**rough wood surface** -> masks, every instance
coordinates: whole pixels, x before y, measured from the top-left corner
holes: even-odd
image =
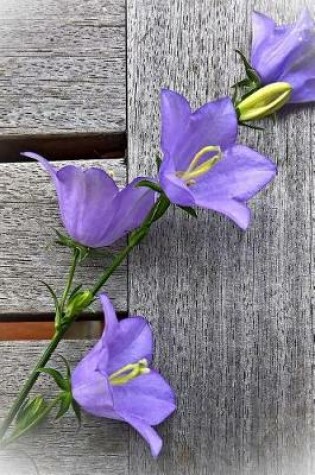
[[[5,0],[0,2],[0,132],[4,134],[45,133],[72,131],[88,131],[117,132],[125,129],[125,13],[124,0],[79,0],[62,1],[25,0],[17,1]]]
[[[20,163],[4,163],[0,165],[0,303],[0,318],[6,318],[12,314],[35,314],[53,311],[52,298],[39,281],[43,280],[48,283],[59,292],[63,290],[66,275],[68,271],[70,255],[69,250],[52,244],[55,238],[54,228],[63,229],[60,222],[58,206],[53,186],[46,172],[42,170],[38,164],[31,161]],[[122,265],[108,282],[106,289],[114,300],[119,311],[126,311],[127,303],[127,284],[126,265]],[[86,260],[78,271],[77,276],[77,281],[89,285],[94,282],[102,270],[111,261],[111,256],[100,255]],[[113,173],[119,184],[123,185],[126,180],[126,168],[123,159],[101,160],[78,161],[70,162],[86,166],[98,165]],[[57,162],[56,167],[62,166],[63,162]]]
[[[160,430],[164,437],[165,449],[159,460],[153,462],[145,444],[132,434],[129,469],[130,475],[246,475],[312,475],[315,471],[312,449],[314,420],[312,383],[313,345],[311,301],[313,279],[312,214],[314,199],[312,180],[312,165],[314,145],[314,108],[306,106],[285,115],[274,124],[267,121],[265,133],[241,131],[241,141],[272,157],[279,163],[279,175],[273,184],[253,202],[254,220],[251,229],[244,233],[227,220],[211,213],[200,212],[198,221],[173,211],[154,229],[140,251],[132,254],[129,263],[130,311],[148,315],[156,331],[157,365],[168,377],[178,394],[178,411]],[[159,144],[159,91],[161,87],[170,87],[186,94],[196,107],[205,101],[227,94],[241,71],[233,49],[238,48],[248,54],[251,25],[250,14],[254,7],[283,21],[293,21],[301,6],[299,1],[235,0],[231,1],[127,0],[127,21],[129,176],[155,171],[154,160]]]
[[[78,426],[75,417],[69,413],[64,419],[54,422],[53,417],[31,435],[12,446],[4,452],[0,452],[0,475],[86,475],[92,473],[99,475],[127,475],[128,459],[128,429],[125,424],[84,416],[81,429],[77,430]],[[0,382],[0,419],[4,416],[9,405],[29,370],[36,361],[47,342],[36,342],[14,343],[0,343],[0,361],[7,363],[1,365]],[[65,340],[59,347],[59,352],[68,359],[71,364],[75,364],[92,345],[91,341],[70,342]],[[54,392],[54,386],[49,377],[43,376],[37,385],[35,393],[50,395]],[[51,365],[63,371],[60,358],[56,357]]]

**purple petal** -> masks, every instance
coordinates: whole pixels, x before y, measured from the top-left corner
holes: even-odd
[[[276,173],[276,167],[273,162],[256,152],[245,146],[238,145],[231,148],[226,151],[223,158],[201,179],[196,184],[191,187],[197,205],[206,208],[212,209],[227,216],[237,223],[241,228],[246,229],[250,221],[250,212],[245,203],[256,194],[272,180]]]
[[[291,103],[312,101],[315,97],[315,91],[314,87],[315,77],[315,35],[314,22],[307,9],[304,9],[296,23],[291,25],[277,26],[273,20],[262,14],[255,12],[253,15],[253,35],[252,56],[251,60],[253,67],[257,70],[261,77],[264,84],[280,81],[288,82],[293,87],[293,91],[290,101]]]
[[[232,102],[229,98],[224,98],[205,104],[194,112],[189,114],[190,108],[186,100],[181,96],[173,91],[163,90],[161,97],[162,139],[161,146],[164,154],[171,157],[174,162],[176,170],[185,171],[189,164],[197,152],[203,148],[210,145],[220,146],[223,150],[233,145],[236,139],[238,127],[236,114]]]
[[[184,181],[176,176],[176,172],[174,162],[170,156],[166,156],[163,160],[159,175],[160,184],[167,196],[171,202],[183,206],[193,206],[195,203],[193,195],[190,190],[188,186],[184,182]]]
[[[117,194],[113,202],[111,209],[111,220],[109,225],[100,241],[102,246],[105,246],[109,245],[141,225],[151,210],[155,202],[155,192],[148,188],[144,187],[136,187],[135,185],[145,178],[138,177]]]
[[[157,458],[162,448],[163,444],[162,440],[155,430],[151,426],[147,424],[142,420],[138,418],[130,416],[128,413],[121,413],[121,417],[137,431],[138,431],[140,435],[144,438],[149,445],[151,450],[151,453],[154,458]]]
[[[81,361],[74,369],[71,376],[71,384],[73,397],[77,402],[85,411],[97,416],[113,418],[117,418],[113,408],[113,399],[111,387],[106,376],[100,373],[96,368],[99,363],[102,359],[106,365],[107,358],[107,350],[102,348],[101,344],[99,341],[95,346]]]
[[[105,327],[102,338],[102,345],[107,348],[108,354],[108,361],[102,360],[98,366],[100,371],[111,374],[128,364],[136,362],[144,358],[150,362],[152,358],[153,347],[152,336],[152,331],[150,326],[143,317],[130,317],[118,322],[114,308],[107,296],[102,293],[100,297],[102,305],[105,319]]]
[[[169,385],[160,374],[153,370],[150,370],[150,373],[141,375],[134,379],[123,385],[112,386],[115,411],[119,414],[124,412],[134,417],[140,418],[149,425],[157,425],[167,418],[176,408],[174,393]]]
[[[50,164],[50,162],[40,155],[32,152],[23,152],[25,153],[21,153],[21,155],[31,159],[33,159],[39,162],[43,169],[48,172],[52,179],[55,185],[56,185],[57,181],[56,174],[57,174],[57,170]]]

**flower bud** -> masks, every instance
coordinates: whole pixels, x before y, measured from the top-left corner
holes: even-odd
[[[239,121],[242,122],[261,119],[273,114],[284,106],[290,99],[292,88],[290,84],[285,82],[276,82],[263,87],[258,90],[243,100],[237,105],[237,109],[239,116]]]
[[[94,298],[93,294],[88,290],[86,291],[82,291],[75,294],[69,301],[66,307],[65,311],[65,315],[66,319],[70,319],[77,315],[87,308],[92,302]]]

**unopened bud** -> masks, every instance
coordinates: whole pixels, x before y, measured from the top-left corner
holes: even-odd
[[[285,82],[278,82],[267,85],[261,88],[246,98],[237,105],[237,109],[239,116],[239,121],[243,122],[261,119],[273,114],[283,107],[290,99],[292,88],[290,84]]]
[[[92,302],[94,298],[91,292],[87,290],[88,291],[83,291],[79,292],[72,297],[68,303],[65,310],[65,318],[70,319],[77,315],[87,308]]]

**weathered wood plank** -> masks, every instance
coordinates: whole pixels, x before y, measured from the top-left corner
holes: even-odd
[[[77,431],[77,423],[74,416],[70,413],[63,419],[55,422],[51,419],[29,436],[22,439],[8,450],[0,453],[0,473],[4,475],[85,475],[92,472],[98,475],[126,475],[128,463],[128,429],[126,425],[107,420],[84,416],[81,429]],[[0,361],[2,361],[0,379],[0,418],[4,417],[10,403],[30,369],[45,346],[46,342],[26,342],[14,343],[0,343]],[[66,357],[73,366],[94,343],[85,341],[75,342],[65,341],[61,343],[58,351]],[[50,379],[43,376],[38,383],[35,392],[49,395],[53,393],[54,387]],[[61,370],[60,359],[56,357],[53,365]]]
[[[0,231],[0,316],[19,313],[30,314],[53,311],[51,297],[39,281],[44,280],[59,292],[62,291],[68,270],[70,254],[68,250],[52,244],[55,237],[54,228],[62,229],[59,216],[59,211],[54,189],[47,174],[35,163],[30,161],[21,163],[4,163],[0,165]],[[119,311],[125,311],[127,306],[127,283],[126,266],[122,265],[108,282],[106,289],[114,300]],[[89,285],[93,283],[103,269],[110,261],[111,257],[102,255],[85,260],[78,271],[77,280],[85,285]],[[88,166],[98,165],[113,173],[119,184],[123,185],[126,180],[126,169],[123,159],[101,160],[78,161],[70,162]],[[58,161],[57,167],[64,163]]]
[[[173,211],[153,230],[147,243],[131,256],[129,264],[130,311],[148,315],[157,331],[157,364],[169,378],[178,392],[178,412],[162,429],[166,447],[157,463],[152,461],[148,450],[138,437],[131,436],[129,474],[216,475],[311,475],[314,471],[314,458],[312,454],[313,404],[312,381],[313,345],[311,310],[311,291],[313,280],[312,220],[313,188],[311,176],[314,142],[314,109],[306,107],[281,118],[276,125],[267,122],[265,133],[242,131],[241,140],[278,160],[279,176],[271,186],[254,201],[254,223],[245,234],[223,218],[206,212],[200,214],[197,222]],[[205,101],[226,94],[240,72],[233,49],[238,48],[248,52],[250,33],[250,14],[253,8],[274,15],[280,20],[293,21],[301,2],[280,0],[276,2],[236,0],[229,2],[167,0],[163,1],[127,0],[129,177],[155,171],[153,158],[159,146],[159,91],[161,87],[171,87],[183,92],[198,106]]]
[[[110,1],[101,0],[48,2],[23,0],[18,2],[1,1],[0,10],[0,82],[2,94],[0,100],[0,130],[2,134],[44,133],[63,132],[67,130],[105,132],[121,131],[125,129],[125,39],[124,0]]]

